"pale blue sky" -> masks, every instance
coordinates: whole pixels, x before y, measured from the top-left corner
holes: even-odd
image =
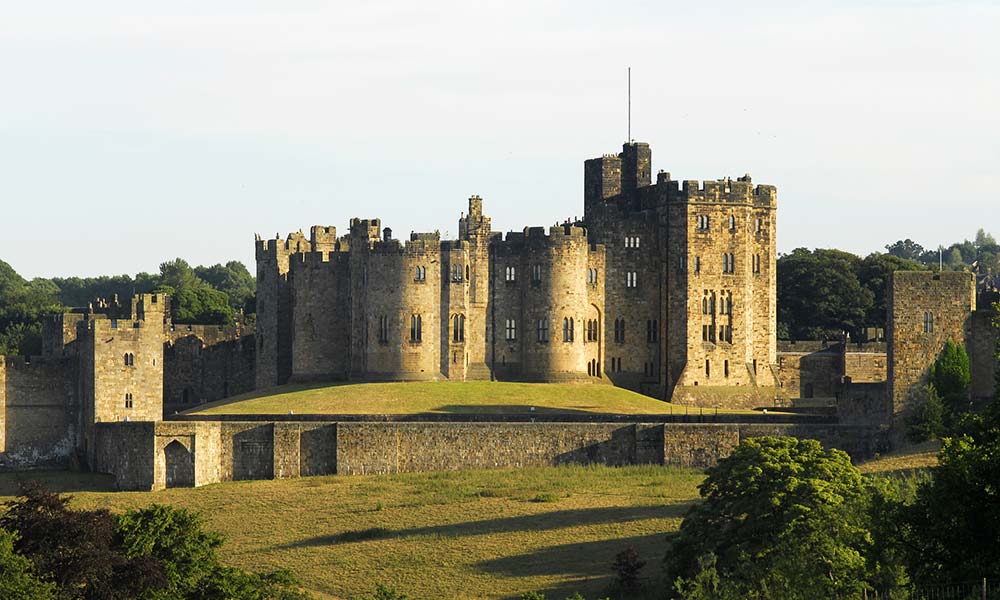
[[[86,275],[155,271],[160,262],[178,255],[198,265],[240,259],[252,269],[254,232],[268,237],[320,223],[345,230],[351,216],[379,217],[402,238],[411,230],[455,231],[468,195],[480,194],[497,230],[547,224],[582,213],[582,163],[587,158],[619,150],[625,136],[625,67],[633,68],[633,138],[652,144],[654,170],[665,169],[678,179],[713,179],[751,172],[755,181],[776,184],[779,191],[779,250],[818,245],[866,253],[906,236],[930,246],[972,236],[981,225],[999,235],[1000,141],[1000,6],[995,2],[370,2],[66,2],[3,2],[0,13],[0,256],[25,276]]]

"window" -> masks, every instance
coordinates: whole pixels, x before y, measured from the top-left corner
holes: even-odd
[[[595,319],[591,319],[586,322],[586,341],[591,342],[600,340],[599,339],[598,321]]]
[[[513,266],[507,266],[505,269],[505,281],[512,282],[516,281],[516,268]]]
[[[625,236],[625,248],[640,248],[640,240],[639,236]]]
[[[753,274],[758,275],[761,273],[761,255],[756,253],[753,257],[752,266],[752,270]]]
[[[626,272],[626,288],[637,288],[637,272],[633,271]]]
[[[453,342],[464,342],[465,326],[465,316],[461,314],[453,315]]]
[[[537,342],[549,342],[549,323],[547,318],[537,320]]]
[[[734,254],[730,253],[723,253],[723,274],[731,274],[735,273],[735,258]]]
[[[426,266],[416,266],[415,269],[415,273],[414,280],[418,282],[424,282],[426,279]]]
[[[540,283],[542,276],[542,266],[537,264],[532,266],[532,283]]]
[[[736,233],[736,220],[735,216],[731,215],[730,215],[728,220],[729,228],[730,233]]]
[[[681,272],[685,272],[687,269],[687,254],[681,254],[678,258],[678,270]]]
[[[129,367],[134,366],[134,354],[132,353],[125,353],[123,357],[124,359],[124,365]]]
[[[729,369],[729,361],[725,359],[724,364],[724,377],[728,378],[730,374]]]
[[[125,396],[125,402],[124,404],[125,408],[129,409],[133,408],[133,395],[130,393],[126,393]]]
[[[752,364],[753,373],[756,377],[757,373],[757,360],[755,359],[753,359]]]
[[[614,327],[614,341],[618,343],[624,343],[625,339],[625,322],[624,318],[619,318],[615,320]]]
[[[706,378],[710,378],[711,376],[711,370],[710,361],[706,359],[705,364],[705,372]]]
[[[647,320],[647,342],[653,343],[658,341],[658,324],[657,320],[653,319],[654,320]]]
[[[379,319],[379,335],[378,340],[382,343],[387,343],[389,340],[389,320],[387,316],[381,316]]]
[[[704,291],[702,306],[703,310],[703,314],[708,315],[709,313],[709,304],[708,291]]]
[[[516,340],[516,321],[513,319],[507,319],[505,323],[505,340],[512,341]]]
[[[700,269],[701,265],[700,258],[699,256],[696,256],[694,260],[694,270],[695,274],[700,274]]]
[[[416,343],[422,341],[422,320],[421,315],[415,314],[411,315],[410,338],[410,342]]]
[[[463,275],[463,270],[462,265],[458,264],[452,264],[451,269],[451,280],[454,282],[461,282],[464,280]]]
[[[928,311],[924,313],[924,317],[923,328],[924,333],[934,333],[934,318],[933,313]]]
[[[755,233],[759,234],[762,233],[763,229],[763,219],[761,218],[757,218],[755,222]]]
[[[705,231],[709,230],[710,226],[710,220],[709,216],[705,215],[699,215],[696,220],[697,226],[698,231]]]
[[[470,265],[466,264],[465,269],[465,279],[467,280],[471,280],[470,271]]]
[[[563,342],[574,342],[574,322],[573,318],[569,317],[564,319],[563,328]]]
[[[588,268],[588,284],[595,285],[598,283],[598,270],[595,268]]]

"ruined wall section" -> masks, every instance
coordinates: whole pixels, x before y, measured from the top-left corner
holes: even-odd
[[[920,388],[926,384],[930,367],[940,354],[948,340],[968,348],[972,333],[972,315],[976,301],[975,274],[962,272],[945,272],[941,273],[896,271],[892,274],[887,301],[888,325],[888,384],[892,413],[897,421],[912,408]]]
[[[79,442],[80,428],[80,405],[77,390],[77,362],[75,357],[34,357],[29,361],[22,357],[0,357],[0,468],[22,468],[44,466],[66,466],[70,464]]]

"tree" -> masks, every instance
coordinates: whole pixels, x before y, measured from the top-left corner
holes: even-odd
[[[971,381],[970,360],[964,346],[960,346],[949,340],[931,368],[930,381],[954,416],[969,409],[968,387]]]
[[[815,440],[764,437],[744,440],[730,456],[711,469],[699,489],[704,501],[689,511],[664,560],[667,573],[680,589],[697,578],[713,555],[718,578],[745,598],[776,598],[797,599],[857,597],[864,584],[865,552],[870,544],[865,507],[866,495],[860,472],[852,465],[846,452],[825,449]]]
[[[0,598],[7,600],[50,600],[55,598],[56,589],[54,584],[42,580],[36,575],[32,561],[14,552],[14,544],[17,539],[17,535],[0,529]]]
[[[202,530],[202,519],[197,515],[186,510],[155,504],[146,508],[130,511],[118,518],[116,531],[123,551],[127,557],[153,557],[161,564],[168,584],[162,589],[147,596],[151,598],[185,598],[193,593],[201,579],[213,573],[218,564],[216,550],[223,543],[219,535]]]
[[[891,255],[905,260],[918,261],[926,251],[921,245],[908,238],[905,240],[901,240],[889,245],[885,246],[886,251]]]
[[[24,279],[6,262],[0,261],[0,354],[38,355],[41,351],[41,321],[44,314],[51,312],[59,312],[64,309],[57,299],[58,288],[46,279],[35,279],[29,282]]]
[[[938,438],[944,433],[944,405],[933,384],[930,384],[922,388],[918,401],[913,411],[907,418],[906,427],[906,435],[909,440],[916,443]]]
[[[811,339],[841,335],[845,330],[857,334],[865,324],[866,315],[873,305],[874,294],[862,286],[858,276],[861,260],[856,256],[842,251],[818,249],[811,251],[802,247],[779,258],[777,264],[778,323],[786,325],[789,333],[794,339]]]
[[[229,298],[230,306],[236,311],[242,310],[247,314],[255,312],[254,302],[256,289],[255,279],[241,262],[235,261],[229,261],[225,265],[217,264],[210,267],[195,267],[195,274],[214,288],[227,294]]]
[[[21,496],[7,504],[7,512],[0,519],[0,527],[8,531],[16,531],[20,537],[14,544],[14,550],[32,561],[38,573],[43,574],[59,587],[59,598],[87,600],[129,600],[140,597],[145,591],[161,589],[166,583],[161,566],[148,556],[129,558],[117,551],[115,530],[116,520],[107,510],[75,511],[68,509],[68,498],[49,492],[32,481],[21,489]]]
[[[974,242],[974,246],[979,250],[986,248],[998,246],[997,245],[996,239],[982,228],[977,230]]]

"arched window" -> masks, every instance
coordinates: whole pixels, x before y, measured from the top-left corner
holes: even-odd
[[[933,333],[934,329],[934,317],[933,313],[928,311],[924,313],[924,333]]]
[[[457,314],[453,316],[453,342],[464,342],[465,326],[465,316],[461,314]]]
[[[736,232],[736,221],[735,216],[730,215],[729,218],[729,230],[732,234]]]
[[[413,342],[420,342],[422,339],[422,322],[421,315],[415,314],[411,316],[410,341]]]
[[[563,329],[563,342],[574,342],[574,324],[572,318],[564,318]]]

